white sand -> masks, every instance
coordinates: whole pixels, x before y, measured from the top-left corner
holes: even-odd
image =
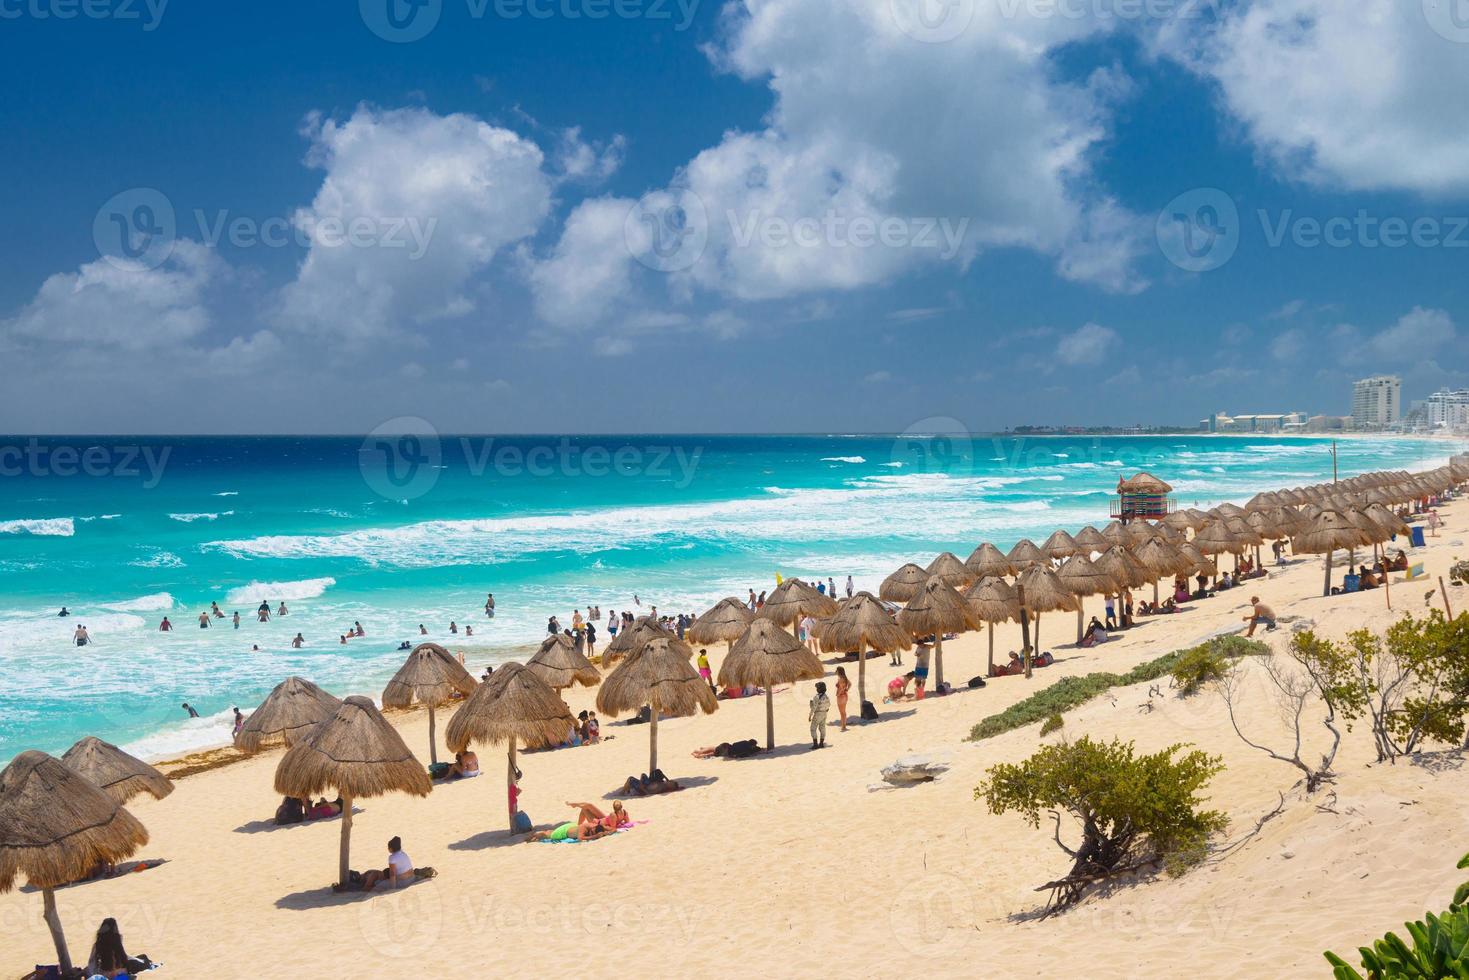
[[[1095,651],[1053,646],[1075,634],[1071,614],[1047,614],[1042,637],[1060,660],[1033,678],[999,678],[984,689],[885,710],[882,723],[831,734],[825,752],[806,750],[808,683],[776,697],[779,754],[736,762],[691,759],[693,747],[764,734],[764,699],[722,703],[716,715],[660,724],[662,768],[691,787],[674,795],[627,803],[641,826],[610,839],[578,845],[523,844],[506,839],[502,753],[482,750],[483,778],[436,788],[427,800],[394,796],[363,801],[355,823],[353,865],[362,869],[383,859],[386,839],[399,833],[415,863],[437,867],[441,877],[396,891],[334,897],[339,823],[268,827],[278,799],[270,786],[280,751],[180,780],[173,796],[130,806],[153,835],[140,857],[167,859],[160,868],[61,890],[57,897],[75,958],[83,959],[100,918],[117,917],[130,951],[144,951],[167,966],[162,978],[280,978],[320,975],[654,975],[870,976],[883,973],[1011,977],[1296,977],[1329,975],[1321,950],[1346,952],[1447,901],[1462,875],[1453,865],[1469,846],[1469,775],[1457,753],[1437,758],[1438,765],[1371,766],[1370,736],[1359,727],[1342,748],[1334,791],[1296,803],[1231,856],[1184,876],[1126,888],[1045,923],[1012,920],[1042,902],[1034,888],[1068,867],[1048,830],[990,814],[972,795],[988,764],[1023,759],[1038,740],[1036,726],[977,744],[963,741],[973,723],[1067,674],[1127,669],[1237,622],[1254,591],[1284,616],[1309,616],[1329,635],[1392,622],[1381,591],[1323,600],[1319,559],[1302,559],[1266,580],[1145,624]],[[1240,744],[1215,694],[1180,702],[1164,682],[1157,709],[1143,714],[1148,685],[1118,690],[1066,716],[1065,734],[1130,738],[1147,751],[1186,741],[1223,756],[1229,768],[1211,784],[1212,803],[1231,815],[1230,838],[1242,837],[1296,780],[1295,771]],[[566,818],[565,799],[598,802],[627,775],[647,768],[647,728],[603,721],[611,740],[599,746],[521,756],[524,809],[542,826]],[[37,892],[0,896],[0,975],[15,976],[54,958]],[[899,791],[868,792],[883,766],[914,750],[950,752],[953,769],[941,782]],[[1432,587],[1461,548],[1469,505],[1445,510],[1446,528],[1412,559],[1427,562]],[[982,672],[985,639],[976,633],[944,645],[950,682]],[[1257,689],[1246,710],[1250,733],[1279,742],[1282,730],[1271,701]],[[426,755],[426,714],[398,715],[410,747]],[[1394,606],[1422,612],[1427,583],[1395,586]],[[869,696],[878,695],[895,672],[883,659],[869,660]],[[1017,646],[1018,626],[998,634],[999,652]],[[1279,649],[1290,635],[1285,627],[1262,637]],[[575,711],[591,703],[589,691],[568,698]],[[1469,603],[1469,590],[1453,589],[1455,607]]]

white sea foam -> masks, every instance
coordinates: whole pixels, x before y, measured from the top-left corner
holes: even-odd
[[[150,568],[176,568],[185,566],[183,560],[173,553],[166,551],[158,551],[147,557],[131,561],[127,564],[135,567]]]
[[[0,521],[0,534],[26,534],[36,536],[56,536],[71,537],[75,534],[74,522],[71,517],[61,518],[23,519]]]
[[[820,461],[827,462],[836,462],[858,464],[865,463],[866,459],[861,456],[840,456],[838,457],[823,457]]]
[[[190,523],[203,520],[212,522],[223,516],[232,516],[235,511],[229,510],[224,512],[182,513],[171,513],[167,516],[176,521]]]
[[[238,491],[220,491],[212,495],[220,497],[227,497],[238,496]]]
[[[124,601],[102,604],[105,608],[123,611],[162,611],[171,610],[176,604],[174,597],[166,591]]]
[[[901,468],[906,464],[900,461],[894,461],[878,464],[879,465],[884,467]]]
[[[309,599],[321,596],[327,589],[336,584],[336,579],[328,577],[322,577],[295,581],[273,582],[265,582],[253,581],[247,585],[233,589],[227,593],[226,601],[231,604],[243,604],[269,600],[273,601]]]

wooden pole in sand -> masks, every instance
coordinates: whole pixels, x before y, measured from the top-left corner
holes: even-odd
[[[51,933],[58,958],[58,962],[63,975],[69,975],[73,968],[64,934],[57,910],[53,889],[46,888],[42,890],[43,898],[43,916]]]
[[[774,746],[773,697],[773,685],[767,684],[765,694],[767,713],[767,751],[774,751]]]
[[[988,668],[986,676],[993,677],[994,659],[994,638],[995,622],[988,623]]]
[[[428,705],[428,731],[429,735],[431,764],[437,764],[436,744],[435,729],[436,731],[435,718],[435,706],[431,701]]]
[[[1439,576],[1439,590],[1445,609],[1447,619],[1452,620],[1453,616],[1444,582],[1443,576]]]
[[[1029,614],[1025,607],[1024,585],[1017,585],[1016,590],[1018,603],[1020,608],[1020,619],[1022,635],[1022,655],[1024,666],[1024,673],[1027,679],[1032,677],[1032,664],[1029,621]]]
[[[865,684],[865,666],[864,637],[859,634],[857,648],[857,653],[859,661],[858,667],[859,677],[859,718],[862,714],[862,706],[866,703]]]
[[[657,769],[657,727],[659,712],[656,696],[650,698],[650,757],[648,774],[651,780],[653,772]],[[769,690],[767,686],[767,696],[769,696]]]
[[[347,794],[342,795],[342,822],[340,835],[339,856],[339,884],[344,890],[348,887],[350,879],[350,841],[352,824],[353,798]]]

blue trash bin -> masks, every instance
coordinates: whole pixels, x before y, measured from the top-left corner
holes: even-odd
[[[1418,547],[1425,547],[1425,541],[1423,527],[1420,525],[1415,525],[1411,527],[1411,541],[1413,546]]]

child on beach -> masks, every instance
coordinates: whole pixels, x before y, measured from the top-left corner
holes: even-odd
[[[711,690],[716,690],[713,679],[710,664],[707,653],[707,649],[701,648],[698,655],[697,662],[698,673],[703,680],[710,686]]]
[[[825,746],[825,733],[826,721],[830,708],[830,701],[826,692],[826,683],[817,681],[816,688],[816,695],[810,700],[810,712],[809,717],[813,750]]]

